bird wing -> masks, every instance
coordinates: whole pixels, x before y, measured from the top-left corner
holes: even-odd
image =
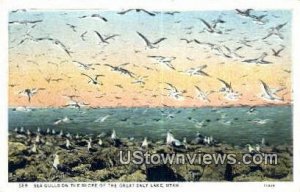
[[[145,13],[146,13],[151,16],[155,16],[155,14],[148,11],[144,9],[139,9],[142,11]]]
[[[206,26],[207,28],[212,29],[212,28],[209,23],[204,20],[205,19],[200,19]]]
[[[231,85],[229,84],[225,81],[219,78],[216,78],[223,83],[227,88],[231,89]]]
[[[147,45],[150,45],[151,44],[149,40],[142,34],[138,32],[136,33],[145,41]]]
[[[164,37],[162,38],[161,38],[154,42],[153,44],[155,44],[155,45],[163,41],[164,40],[168,39]]]
[[[279,30],[287,24],[287,22],[284,23],[276,26],[275,29]]]
[[[263,91],[268,95],[272,95],[271,89],[269,87],[264,81],[260,80],[261,83],[263,87]]]
[[[93,81],[94,79],[88,75],[83,73],[80,74],[83,75],[87,77]]]
[[[98,31],[94,31],[100,39],[102,42],[106,42],[104,38],[102,36]]]
[[[134,9],[130,9],[116,13],[122,15],[123,15],[127,13],[128,12],[132,11]]]

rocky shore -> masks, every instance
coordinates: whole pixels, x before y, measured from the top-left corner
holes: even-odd
[[[293,151],[292,146],[288,145],[270,146],[261,147],[261,153],[276,153],[278,156],[278,165],[270,165],[262,163],[258,165],[252,163],[248,165],[242,164],[230,164],[225,162],[224,164],[213,164],[207,165],[203,164],[165,164],[161,162],[157,164],[145,164],[137,165],[131,162],[123,165],[120,161],[120,151],[141,151],[145,152],[165,155],[174,153],[181,154],[194,154],[198,153],[217,154],[235,154],[238,161],[242,161],[242,155],[248,151],[244,146],[240,147],[221,143],[217,143],[211,146],[200,144],[192,144],[189,140],[184,148],[177,149],[167,145],[162,141],[149,142],[148,148],[141,148],[142,141],[138,141],[121,137],[121,143],[118,147],[111,141],[109,137],[102,137],[102,142],[100,146],[97,136],[92,138],[92,146],[91,150],[87,150],[87,142],[91,136],[82,136],[70,139],[70,147],[66,148],[66,136],[62,136],[47,134],[40,134],[38,142],[35,134],[28,135],[10,132],[8,144],[9,150],[8,164],[9,178],[9,182],[86,182],[84,181],[129,182],[164,181],[192,181],[196,182],[207,181],[293,181]],[[55,169],[53,165],[55,154],[59,155],[60,170]]]

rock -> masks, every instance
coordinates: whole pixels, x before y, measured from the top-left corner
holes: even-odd
[[[144,173],[143,174],[141,170],[139,170],[137,171],[132,174],[128,175],[124,175],[118,179],[118,181],[127,182],[143,182],[147,181],[147,177]]]

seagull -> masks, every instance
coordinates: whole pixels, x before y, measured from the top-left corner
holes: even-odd
[[[249,153],[254,153],[255,151],[255,150],[250,144],[246,144],[246,146],[248,150]]]
[[[77,64],[79,68],[81,68],[85,70],[94,70],[96,69],[92,66],[94,65],[100,65],[98,64],[84,63],[74,60],[72,62]]]
[[[104,17],[99,14],[92,14],[90,15],[86,15],[78,17],[78,18],[82,19],[85,18],[95,18],[103,20],[105,22],[109,21]]]
[[[105,37],[102,36],[98,31],[94,31],[99,38],[101,42],[100,43],[102,42],[103,43],[109,44],[108,40],[111,39],[112,39],[117,36],[120,36],[117,34],[109,35]]]
[[[280,31],[287,23],[286,21],[285,23],[277,25],[278,26],[272,27],[269,29],[269,34],[262,38],[262,40],[264,40],[272,36],[273,35],[277,36],[281,39],[285,39],[284,38]]]
[[[180,40],[184,41],[188,44],[193,43],[191,42],[195,42],[194,39],[189,40],[185,38],[181,38]]]
[[[265,57],[269,55],[265,52],[263,52],[261,56],[257,58],[253,59],[248,59],[241,61],[244,62],[248,63],[261,64],[272,64],[272,62],[264,60]]]
[[[127,75],[133,78],[135,78],[135,74],[124,68],[121,66],[125,66],[129,64],[130,63],[125,63],[117,66],[113,66],[108,64],[103,64],[106,66],[110,67],[112,71],[120,72],[122,74]]]
[[[175,139],[172,133],[173,132],[168,131],[167,134],[166,140],[166,144],[173,147],[182,147],[183,145],[179,140]]]
[[[170,12],[172,11],[166,11],[168,12],[164,12],[164,14],[170,15],[174,16],[173,15],[180,13],[179,11],[174,11]]]
[[[10,21],[7,23],[12,24],[23,24],[21,25],[26,24],[24,25],[30,24],[34,24],[39,23],[44,21],[42,20],[31,20],[33,21],[28,20],[25,20],[21,21]]]
[[[206,102],[210,102],[209,98],[207,97],[211,94],[215,92],[214,91],[210,91],[206,92],[202,91],[198,86],[195,86],[197,92],[197,96],[196,97]]]
[[[209,76],[207,77],[211,76],[202,70],[208,67],[206,66],[208,65],[201,65],[201,66],[194,68],[190,68],[185,71],[185,73],[189,74],[191,76],[199,75],[202,76]]]
[[[250,108],[247,112],[247,114],[254,114],[256,110],[256,108],[257,107],[254,106],[250,107]]]
[[[217,25],[220,23],[224,23],[226,22],[220,19],[220,18],[216,20],[215,20],[210,24],[206,21],[204,19],[200,18],[200,19],[202,22],[206,27],[207,28],[203,29],[210,33],[222,34],[223,32],[221,30],[217,29]]]
[[[279,92],[285,89],[286,88],[273,89],[268,86],[264,81],[260,80],[261,85],[262,89],[262,94],[259,96],[265,100],[270,101],[283,101],[283,98],[281,98],[276,94]]]
[[[113,145],[117,147],[120,146],[121,142],[119,138],[117,137],[116,132],[113,128],[113,130],[111,136],[111,140],[113,141]]]
[[[226,49],[227,53],[224,53],[223,51],[224,56],[230,58],[244,58],[244,57],[236,53],[236,52],[242,48],[241,46],[238,47],[234,49],[230,49],[230,48],[224,45],[223,47]]]
[[[64,50],[70,57],[72,52],[60,41],[60,40],[49,37],[40,37],[42,38],[37,38],[31,39],[36,42],[43,41],[49,41],[54,44],[58,46]]]
[[[132,84],[136,84],[145,85],[145,79],[149,76],[138,76],[134,79],[136,80],[132,82]]]
[[[83,42],[84,41],[86,40],[85,37],[86,33],[87,35],[87,31],[86,31],[84,32],[80,35],[80,36]]]
[[[136,33],[144,40],[146,44],[146,48],[152,49],[154,48],[158,48],[158,46],[157,43],[158,44],[163,41],[167,39],[167,38],[164,37],[157,40],[153,42],[150,42],[144,35],[139,32]],[[156,47],[155,45],[156,45],[157,45]]]
[[[31,102],[31,98],[40,91],[43,90],[45,90],[45,88],[36,88],[28,89],[28,88],[26,89],[21,91],[17,94],[20,94],[28,97],[28,101]]]
[[[254,9],[248,9],[244,10],[244,11],[239,9],[235,9],[235,10],[237,13],[238,14],[241,16],[245,17],[249,17],[252,18],[252,15],[249,13]]]
[[[76,30],[77,26],[67,23],[66,25],[70,27],[73,31],[74,32],[78,32]]]
[[[180,91],[173,85],[169,83],[166,83],[168,86],[169,87],[164,89],[169,91],[168,96],[172,98],[173,99],[177,100],[181,100],[185,97],[183,97],[183,93],[186,93],[185,89],[184,91]]]
[[[268,19],[263,19],[268,15],[266,14],[258,16],[252,15],[251,17],[254,23],[255,22],[257,24],[262,25],[266,24],[268,21]]]
[[[103,117],[100,117],[93,122],[104,122],[108,117],[109,119],[110,115],[107,115]]]
[[[103,77],[105,75],[98,75],[100,74],[94,76],[96,77],[93,78],[90,76],[86,74],[82,73],[80,74],[89,78],[88,84],[89,83],[91,83],[95,85],[103,85],[103,83],[98,81],[99,76],[100,77]]]
[[[176,57],[172,57],[156,56],[149,56],[147,57],[153,59],[158,63],[153,63],[156,64],[162,64],[173,70],[175,70],[175,68],[172,64],[171,62],[176,59]]]
[[[233,90],[231,84],[232,83],[227,83],[227,82],[219,78],[218,79],[223,85],[223,86],[219,91],[219,92],[223,93],[226,99],[231,100],[235,100],[237,99],[242,95],[238,92]]]
[[[280,53],[284,50],[285,46],[282,46],[282,48],[278,50],[272,49],[273,55],[273,56],[277,57],[280,57]]]
[[[151,16],[155,16],[155,13],[150,12],[144,9],[130,9],[116,13],[122,15],[123,15],[127,13],[132,11],[136,11],[137,13],[142,12],[143,12]]]
[[[141,147],[144,148],[148,148],[148,142],[147,137],[145,137],[142,143]]]
[[[53,125],[57,125],[65,123],[70,123],[71,119],[69,119],[66,115],[65,117],[61,119],[57,119],[53,124]]]

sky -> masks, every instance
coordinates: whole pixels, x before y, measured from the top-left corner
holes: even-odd
[[[164,105],[178,107],[226,106],[237,105],[251,105],[290,104],[292,92],[291,77],[292,62],[291,57],[291,25],[292,13],[288,10],[255,10],[250,13],[257,16],[265,15],[266,23],[262,25],[255,23],[252,18],[239,16],[236,11],[192,11],[176,13],[173,15],[155,12],[155,16],[151,16],[145,13],[132,11],[122,15],[116,12],[99,10],[19,10],[10,12],[9,21],[28,21],[43,20],[35,24],[9,24],[9,106],[48,107],[61,107],[66,105],[71,101],[65,95],[77,95],[74,99],[80,103],[84,103],[91,107],[131,107],[146,106],[155,107]],[[242,47],[236,52],[244,58],[227,58],[221,55],[217,55],[215,50],[210,50],[207,46],[198,44],[194,42],[187,44],[182,38],[225,46],[232,49]],[[259,80],[263,80],[272,88],[285,88],[277,95],[284,98],[284,102],[266,101],[260,97],[262,88]],[[147,76],[144,85],[133,83],[136,79],[111,70],[106,64],[117,66],[124,63],[130,63],[123,67],[138,76]],[[228,100],[219,91],[223,84],[218,79],[222,79],[231,84],[233,89],[241,94],[240,98],[235,100]],[[224,22],[216,27],[224,34],[214,34],[204,31],[205,25],[201,22],[200,18],[210,23],[220,17]],[[175,70],[153,61],[147,56],[153,56],[176,57],[171,63]],[[167,38],[154,49],[147,49],[143,40],[136,32],[143,33],[151,42],[163,37]],[[210,76],[191,76],[183,71],[202,65],[208,65],[204,70]],[[178,100],[168,96],[167,83],[171,83],[179,90],[184,91],[182,99]],[[275,27],[286,22],[288,23],[280,30],[283,35],[283,40],[274,35],[265,40],[261,39],[266,36],[271,27]],[[272,64],[256,64],[243,62],[243,60],[257,58],[264,52],[268,53],[265,59]],[[63,43],[71,52],[70,57],[60,46],[48,41],[33,41],[37,38],[51,38],[56,39]],[[197,98],[196,85],[205,91],[214,91],[209,97],[210,103]],[[28,97],[20,93],[23,89],[44,88],[34,95],[29,103]],[[113,39],[109,39],[109,44],[101,43],[95,31],[99,32],[102,36],[117,34]],[[91,76],[104,75],[98,78],[102,84],[94,85],[88,83],[89,79],[81,73]],[[72,61],[77,61],[87,64],[94,64],[93,69],[87,70],[80,68]],[[84,16],[89,16],[93,14],[99,14],[107,19],[107,23],[98,18],[78,18]],[[272,49],[277,50],[284,46],[279,58],[272,55]],[[238,43],[245,38],[252,41],[249,46]],[[46,82],[49,78],[63,80]],[[79,36],[86,32],[84,40]],[[76,26],[74,31],[68,24]]]

